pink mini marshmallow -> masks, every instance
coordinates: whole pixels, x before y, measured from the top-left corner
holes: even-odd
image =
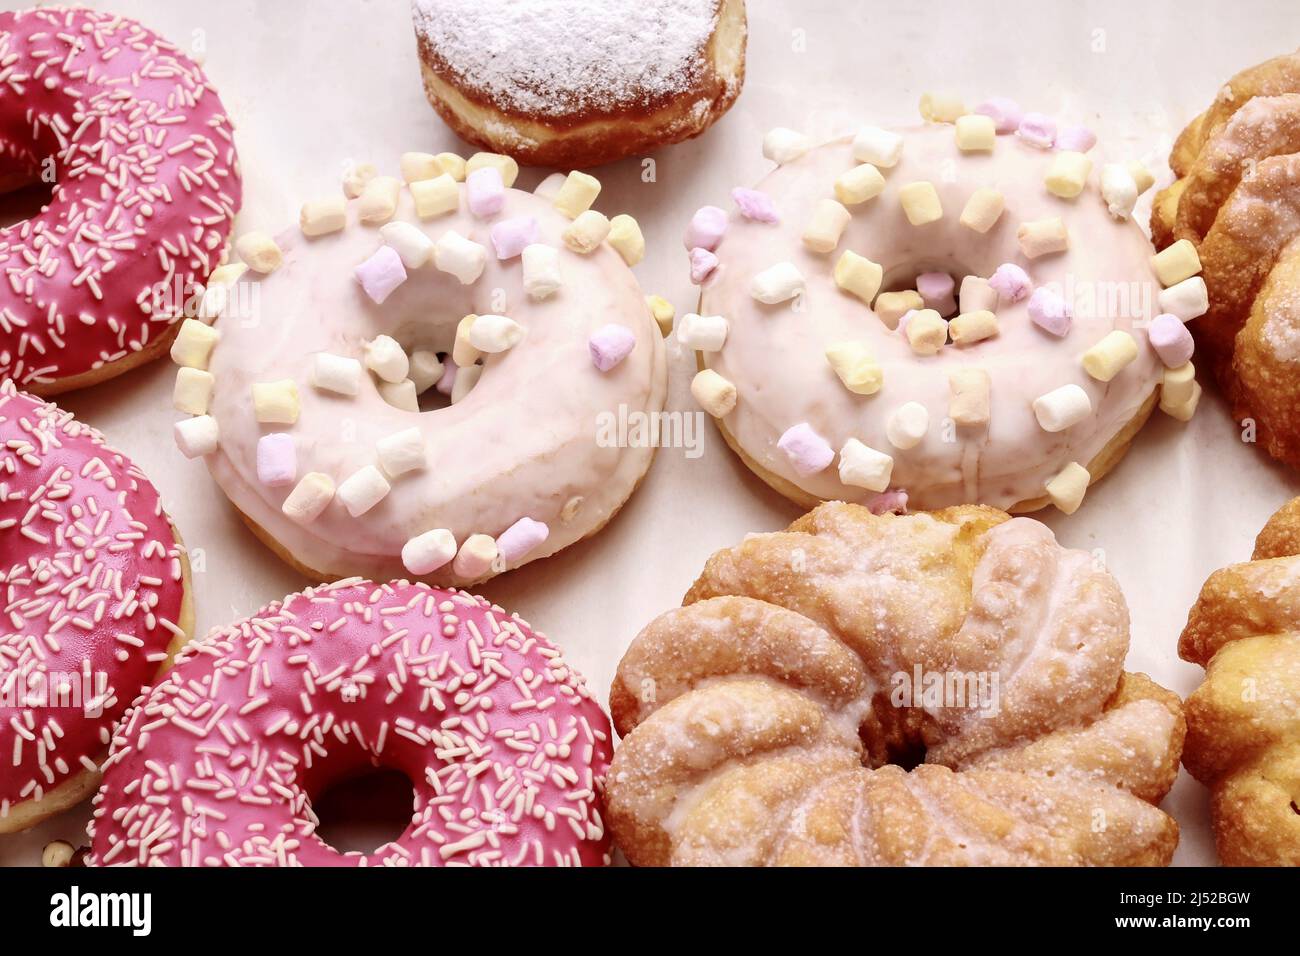
[[[589,352],[593,363],[601,372],[607,372],[621,363],[634,349],[636,342],[635,334],[628,328],[615,324],[607,324],[596,330],[588,339]]]
[[[537,242],[539,232],[537,220],[530,216],[520,216],[503,220],[493,225],[490,230],[490,236],[497,258],[503,260],[520,256],[525,247]]]
[[[1096,145],[1097,139],[1093,131],[1086,127],[1078,125],[1063,127],[1056,137],[1055,145],[1058,150],[1076,151],[1082,153],[1086,153]]]
[[[486,218],[500,213],[504,207],[505,189],[500,170],[493,166],[485,166],[477,169],[466,177],[466,188],[467,204],[472,214],[480,218]]]
[[[508,564],[523,558],[544,542],[549,537],[549,528],[547,524],[528,517],[522,517],[499,536],[496,542],[498,554]]]
[[[701,248],[710,251],[715,250],[727,228],[728,220],[726,211],[714,206],[703,206],[695,212],[685,232],[684,241],[686,248],[690,250]]]
[[[1015,303],[1026,297],[1033,288],[1031,280],[1023,268],[1013,263],[1004,263],[998,267],[989,279],[989,284],[1002,298]]]
[[[1149,327],[1148,336],[1151,345],[1164,365],[1169,368],[1178,368],[1190,361],[1194,353],[1194,339],[1184,323],[1176,316],[1166,313],[1155,316]]]
[[[434,386],[436,391],[443,395],[450,396],[453,390],[458,367],[452,359],[450,353],[443,359],[443,372],[441,376]]]
[[[261,483],[269,487],[280,487],[294,484],[297,474],[297,465],[295,444],[292,436],[286,433],[269,433],[259,439],[256,450],[256,465],[258,478]]]
[[[719,261],[717,256],[712,252],[702,247],[692,248],[690,255],[691,282],[698,285],[704,283],[717,267]]]
[[[382,245],[371,257],[355,268],[354,272],[364,291],[377,304],[382,304],[394,290],[407,280],[407,273],[398,252],[390,246]]]
[[[1016,101],[1003,97],[994,97],[976,106],[974,112],[980,114],[988,116],[994,120],[996,132],[1000,134],[1010,133],[1016,131],[1022,119],[1023,111]]]
[[[731,191],[731,196],[742,216],[749,220],[772,224],[778,224],[780,220],[779,215],[773,202],[767,194],[756,190],[743,187],[736,187]]]
[[[915,284],[916,290],[921,296],[926,307],[934,310],[945,316],[956,311],[956,302],[954,296],[954,279],[946,272],[927,272],[917,275]]]
[[[878,494],[867,502],[868,509],[875,515],[880,515],[888,513],[899,514],[907,514],[908,495],[906,491],[900,490],[892,490]]]
[[[1072,324],[1072,314],[1068,302],[1058,294],[1044,287],[1034,290],[1027,307],[1030,320],[1044,330],[1059,337],[1067,336]]]
[[[807,422],[793,426],[785,431],[778,441],[777,447],[786,454],[796,472],[802,476],[810,476],[827,468],[835,457],[835,453],[827,441],[818,435]]]
[[[1022,118],[1016,132],[1017,136],[1030,145],[1043,149],[1051,149],[1055,141],[1057,129],[1054,119],[1039,113],[1026,113]]]

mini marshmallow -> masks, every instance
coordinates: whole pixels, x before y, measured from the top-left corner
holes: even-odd
[[[1190,240],[1184,238],[1177,241],[1151,257],[1151,263],[1158,279],[1164,287],[1173,286],[1201,272],[1202,267],[1196,247]]]
[[[875,495],[866,505],[869,511],[874,515],[894,514],[906,515],[909,497],[906,491],[896,490]]]
[[[848,205],[854,205],[862,203],[878,196],[885,188],[885,179],[876,167],[868,163],[863,163],[843,173],[835,180],[834,189],[836,199],[841,203]]]
[[[958,147],[962,152],[981,151],[991,151],[994,147],[996,139],[996,124],[992,118],[979,114],[967,114],[957,118],[955,125],[955,140]]]
[[[378,174],[377,169],[373,163],[361,163],[347,167],[342,182],[343,191],[348,198],[353,199],[359,197],[364,190],[366,184]]]
[[[487,248],[464,237],[453,230],[448,230],[434,245],[434,262],[437,269],[455,276],[462,285],[469,285],[476,281],[482,273],[487,259]]]
[[[173,407],[178,411],[193,415],[205,415],[208,411],[215,382],[215,378],[210,372],[185,366],[178,369],[173,392]]]
[[[364,344],[364,364],[382,380],[391,383],[397,383],[407,378],[409,373],[409,360],[405,352],[396,340],[386,335],[380,335]]]
[[[376,304],[381,304],[408,278],[401,257],[392,246],[383,245],[366,260],[354,268],[354,274],[368,297]]]
[[[838,469],[841,482],[847,485],[864,488],[874,492],[882,492],[888,488],[894,462],[892,456],[871,448],[855,438],[851,438],[841,447]]]
[[[1124,166],[1134,180],[1139,196],[1154,185],[1155,177],[1140,161],[1129,161]]]
[[[426,350],[414,350],[409,357],[409,368],[408,375],[415,386],[418,393],[423,393],[436,384],[441,378],[444,373],[443,363],[438,357],[437,353]]]
[[[291,485],[296,481],[297,461],[295,444],[292,436],[286,433],[271,433],[262,436],[259,440],[256,449],[256,469],[259,482],[269,487],[279,487]]]
[[[455,538],[449,529],[435,529],[409,539],[403,546],[401,554],[403,565],[410,574],[420,576],[429,574],[444,566],[455,557],[457,550]]]
[[[376,224],[387,222],[395,214],[402,184],[397,178],[389,176],[377,176],[366,183],[365,187],[357,201],[357,206],[361,223]]]
[[[629,214],[619,214],[610,219],[609,243],[629,267],[637,265],[644,259],[645,251],[644,236],[636,219]]]
[[[183,321],[170,349],[170,358],[178,365],[203,370],[207,369],[212,351],[220,337],[220,332],[198,320],[188,318]]]
[[[432,257],[434,249],[433,240],[420,228],[409,222],[399,220],[387,223],[379,229],[382,240],[397,253],[405,269],[418,269],[427,264]]]
[[[955,370],[949,373],[949,415],[957,425],[975,426],[987,424],[990,417],[990,377],[985,370],[977,368],[965,368]]]
[[[830,345],[825,352],[828,362],[845,387],[854,394],[871,395],[879,391],[883,384],[883,370],[874,358],[869,346],[865,342],[855,341],[846,341]]]
[[[962,280],[959,292],[959,312],[966,313],[980,311],[996,311],[998,303],[998,293],[991,285],[987,279],[973,275],[966,275]]]
[[[702,248],[697,248],[690,251],[690,279],[693,284],[699,285],[704,283],[719,265],[719,260],[716,254]]]
[[[1166,403],[1172,407],[1180,406],[1192,399],[1195,393],[1195,366],[1189,362],[1176,368],[1166,369],[1163,375],[1161,400],[1162,404]]]
[[[956,302],[954,296],[954,281],[951,275],[945,272],[925,272],[916,276],[916,290],[921,295],[925,308],[933,309],[942,315],[951,313],[956,310]]]
[[[531,300],[538,301],[547,298],[560,289],[562,284],[559,260],[559,251],[554,247],[539,243],[534,243],[525,247],[521,255],[523,281],[524,289]]]
[[[1042,287],[1034,291],[1028,303],[1027,309],[1029,317],[1033,323],[1048,333],[1060,337],[1067,336],[1072,326],[1072,311],[1067,301],[1055,291]]]
[[[1004,263],[998,267],[989,279],[989,284],[998,294],[1001,298],[1013,303],[1021,300],[1027,296],[1033,288],[1031,280],[1023,268],[1013,263]]]
[[[1168,368],[1177,368],[1189,362],[1194,353],[1194,340],[1186,326],[1177,316],[1165,313],[1155,316],[1148,329],[1148,340],[1163,364]]]
[[[947,326],[953,344],[961,346],[972,344],[998,335],[999,329],[997,317],[992,311],[983,310],[962,313],[951,320]]]
[[[296,384],[291,378],[263,383],[254,383],[251,388],[253,407],[256,420],[260,423],[294,424],[298,419],[300,407]]]
[[[683,239],[685,247],[689,250],[699,247],[712,251],[716,249],[727,229],[728,219],[726,212],[715,206],[706,205],[698,209],[693,215],[685,231]]]
[[[812,147],[812,142],[807,136],[784,127],[778,127],[769,131],[764,137],[762,144],[762,150],[764,157],[780,165],[796,160],[807,152]]]
[[[805,280],[795,265],[789,262],[780,262],[754,275],[751,280],[750,291],[753,298],[766,304],[776,304],[790,300],[802,294],[805,288]]]
[[[802,242],[811,250],[821,253],[831,252],[838,243],[844,230],[851,219],[851,215],[845,206],[836,200],[824,198],[818,201],[814,208],[813,213],[802,234]]]
[[[1023,141],[1032,146],[1042,149],[1049,149],[1054,145],[1057,129],[1055,121],[1049,117],[1039,113],[1030,112],[1023,115],[1016,131],[1016,135]]]
[[[1055,155],[1046,175],[1044,184],[1050,193],[1064,199],[1074,199],[1083,191],[1092,168],[1092,161],[1084,153],[1073,151],[1061,151]]]
[[[665,337],[672,332],[675,315],[675,310],[671,303],[659,295],[650,295],[645,298],[647,306],[661,333]]]
[[[913,290],[880,293],[877,297],[873,308],[877,316],[888,329],[896,329],[902,316],[911,311],[924,309],[924,303],[919,293]]]
[[[553,201],[554,207],[568,218],[575,219],[590,208],[601,191],[601,182],[591,175],[575,170],[568,174]]]
[[[478,218],[487,218],[499,214],[504,207],[505,197],[505,189],[500,170],[493,166],[484,166],[467,175],[465,188],[467,205],[471,213]]]
[[[1171,313],[1186,322],[1203,315],[1208,309],[1208,292],[1204,278],[1198,275],[1183,280],[1161,291],[1158,297],[1159,306],[1162,312]]]
[[[677,340],[684,348],[707,352],[715,352],[721,350],[726,340],[730,325],[722,315],[701,316],[692,312],[684,315],[676,327]]]
[[[919,105],[921,115],[927,122],[952,123],[967,113],[962,99],[954,94],[939,92],[927,92],[922,95]]]
[[[1091,402],[1087,393],[1077,384],[1067,384],[1041,395],[1033,401],[1032,407],[1039,424],[1045,431],[1053,433],[1062,431],[1086,419],[1092,412]]]
[[[1184,422],[1189,421],[1194,415],[1202,394],[1202,389],[1199,383],[1192,381],[1191,386],[1191,394],[1186,401],[1176,404],[1169,401],[1163,392],[1160,404],[1161,411],[1177,420]]]
[[[595,367],[602,372],[607,372],[614,368],[630,355],[636,344],[635,334],[629,329],[623,326],[611,323],[601,327],[591,334],[588,340],[589,353]]]
[[[1111,163],[1102,167],[1100,177],[1100,190],[1110,215],[1118,220],[1127,220],[1134,210],[1139,193],[1136,183],[1127,168],[1123,164]]]
[[[580,254],[591,254],[607,237],[611,229],[610,221],[600,212],[590,209],[578,215],[562,233],[562,239],[568,248]]]
[[[451,404],[457,404],[462,400],[473,390],[482,374],[484,366],[478,365],[469,365],[458,368],[450,397]]]
[[[520,216],[502,220],[493,225],[490,230],[490,237],[497,260],[504,260],[520,256],[526,247],[537,242],[539,232],[538,221],[533,216]]]
[[[416,213],[422,220],[458,211],[460,201],[460,190],[456,180],[450,174],[442,174],[432,179],[413,182],[408,187],[413,198]]]
[[[1069,246],[1068,230],[1060,216],[1050,218],[1022,223],[1017,232],[1017,238],[1022,252],[1030,259],[1045,255],[1065,251]]]
[[[202,415],[177,422],[174,426],[174,439],[178,448],[186,458],[192,459],[208,455],[216,451],[219,445],[219,431],[216,419],[208,415]]]
[[[994,97],[981,103],[975,107],[973,112],[990,117],[993,121],[997,133],[1002,134],[1016,132],[1023,116],[1022,108],[1013,100],[1003,97]]]
[[[198,309],[198,317],[207,323],[224,313],[229,299],[229,291],[249,269],[244,262],[233,262],[217,267],[209,276]]]
[[[479,169],[491,167],[496,169],[500,175],[505,188],[511,188],[517,179],[519,168],[517,161],[511,157],[503,154],[484,152],[478,152],[469,157],[465,164],[462,180],[468,182],[469,177]]]
[[[446,170],[437,156],[429,153],[412,151],[402,153],[399,159],[399,168],[402,181],[408,184],[413,182],[429,180],[443,174]]]
[[[839,288],[856,296],[869,306],[879,290],[883,277],[883,269],[881,265],[847,249],[839,258],[833,270],[834,279]]]
[[[898,196],[908,221],[914,226],[924,225],[941,219],[943,215],[941,201],[933,184],[927,181],[908,183],[899,189]]]
[[[919,444],[927,433],[929,425],[929,414],[924,405],[914,401],[909,401],[900,406],[891,413],[886,423],[886,437],[893,446],[902,450],[908,450]]]
[[[380,467],[389,478],[395,478],[412,471],[427,467],[427,455],[425,439],[419,428],[413,427],[387,435],[376,442],[376,455]]]
[[[522,517],[496,538],[497,549],[502,559],[508,565],[524,557],[546,541],[549,535],[549,527],[544,523],[528,517]]]
[[[470,338],[472,327],[478,317],[474,314],[468,314],[459,321],[455,332],[452,353],[452,357],[457,366],[462,367],[471,366],[481,358],[482,354],[473,344]]]
[[[939,352],[948,341],[948,324],[937,311],[930,309],[922,309],[910,312],[900,319],[899,328],[905,335],[913,351],[922,355],[933,355]]]
[[[554,200],[559,194],[566,180],[566,174],[558,172],[554,172],[545,177],[534,189],[534,195],[544,199],[554,204]]]
[[[891,168],[896,165],[901,157],[904,143],[902,136],[879,127],[871,126],[860,129],[854,138],[852,149],[854,159],[861,163],[867,163],[879,168]]]
[[[458,367],[450,355],[443,364],[443,371],[442,375],[435,384],[434,389],[441,394],[446,396],[450,396],[454,388],[455,379],[457,378]]]
[[[1080,125],[1071,125],[1060,129],[1055,140],[1055,147],[1059,150],[1086,153],[1096,145],[1097,138],[1094,132],[1088,128]]]
[[[379,469],[372,465],[367,465],[355,472],[337,486],[336,495],[352,517],[358,517],[366,513],[387,496],[392,487]]]
[[[716,418],[723,418],[733,410],[737,401],[737,390],[733,384],[711,369],[704,369],[695,375],[691,383],[690,389],[694,398],[707,413]]]
[[[461,579],[475,579],[483,576],[491,570],[498,555],[498,549],[495,540],[490,536],[483,534],[472,534],[461,546],[453,561],[452,570]]]
[[[979,187],[972,193],[964,207],[959,219],[960,224],[982,234],[988,232],[1001,216],[1005,206],[1005,198],[999,190],[989,187]]]
[[[835,452],[826,440],[816,433],[808,423],[804,422],[795,425],[786,430],[778,440],[777,446],[786,456],[796,473],[805,477],[818,473],[828,467],[835,457]]]
[[[312,369],[311,384],[318,389],[348,396],[356,396],[359,392],[364,373],[361,363],[355,359],[336,355],[328,352],[319,352],[314,355]]]
[[[392,383],[380,381],[375,384],[381,398],[389,405],[404,411],[413,412],[419,412],[418,398],[414,383],[407,379],[400,382]]]
[[[289,518],[299,524],[307,524],[321,515],[334,497],[335,489],[333,480],[327,475],[317,472],[309,472],[300,479],[283,503],[281,511]]]
[[[753,221],[771,224],[779,223],[780,219],[779,214],[771,198],[765,193],[745,187],[734,187],[731,192],[731,196],[739,211],[744,218]]]
[[[1138,353],[1137,344],[1132,335],[1122,330],[1113,330],[1082,355],[1081,362],[1085,371],[1093,378],[1103,382],[1109,382],[1124,368],[1136,358]]]
[[[308,201],[302,205],[299,218],[300,228],[305,236],[312,237],[328,234],[341,230],[346,226],[347,219],[346,210],[346,196],[336,196]]]
[[[278,269],[283,260],[283,255],[279,247],[269,235],[260,231],[252,231],[242,235],[236,240],[235,249],[240,258],[254,271],[263,274],[268,274]]]
[[[1046,484],[1045,490],[1053,504],[1062,512],[1068,515],[1073,514],[1081,504],[1090,482],[1091,476],[1087,469],[1077,462],[1072,462]]]
[[[481,353],[494,354],[506,351],[515,346],[525,337],[526,331],[524,327],[514,320],[504,316],[491,314],[478,315],[470,325],[468,336],[470,344]]]

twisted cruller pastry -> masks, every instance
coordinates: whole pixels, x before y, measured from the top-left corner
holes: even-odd
[[[637,637],[622,660],[611,693],[611,712],[623,739],[607,779],[607,822],[630,861],[639,865],[844,865],[1168,864],[1177,842],[1177,824],[1155,806],[1174,781],[1185,728],[1179,699],[1143,675],[1124,673],[1129,614],[1116,581],[1088,553],[1063,549],[1044,525],[985,507],[965,506],[932,513],[874,516],[864,505],[825,503],[780,533],[756,535],[712,557],[680,608],[660,616]],[[911,683],[938,674],[953,688],[976,676],[995,693],[903,707]]]
[[[1191,774],[1212,789],[1212,820],[1220,859],[1227,865],[1300,865],[1300,710],[1297,706],[1300,679],[1300,497],[1274,513],[1258,537],[1251,561],[1218,570],[1206,581],[1179,641],[1180,657],[1206,667],[1206,680],[1187,700],[1188,740],[1182,761]]]

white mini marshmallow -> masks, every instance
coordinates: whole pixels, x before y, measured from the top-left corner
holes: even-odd
[[[414,350],[409,357],[409,377],[413,382],[418,393],[422,393],[437,383],[444,373],[444,365],[435,352],[424,350]]]
[[[910,401],[896,408],[886,421],[886,435],[891,444],[902,450],[911,449],[921,442],[929,428],[929,415],[925,406],[915,401]]]
[[[458,403],[467,396],[477,383],[483,371],[483,365],[469,365],[460,367],[457,372],[450,397],[451,404]]]
[[[419,576],[429,574],[444,566],[455,557],[457,550],[457,543],[451,531],[447,529],[435,529],[409,539],[402,548],[401,557],[406,570],[413,575]]]
[[[410,471],[424,468],[427,464],[426,443],[419,428],[412,427],[389,435],[377,441],[376,450],[379,465],[390,478],[395,478]]]
[[[868,163],[876,167],[887,168],[895,166],[901,157],[903,142],[903,136],[878,127],[870,126],[858,131],[852,145],[854,159],[861,163]]]
[[[529,298],[535,301],[545,299],[559,290],[562,284],[559,261],[559,249],[538,242],[525,247],[521,257],[524,288]]]
[[[766,304],[775,304],[787,301],[802,294],[805,288],[805,280],[795,265],[790,262],[780,262],[754,275],[750,287],[751,295],[757,300]]]
[[[354,396],[358,394],[364,375],[361,363],[355,359],[321,351],[314,356],[311,384],[317,388],[343,395]]]
[[[534,189],[534,194],[541,198],[549,200],[553,203],[563,187],[567,178],[566,173],[556,172],[545,177]]]
[[[769,131],[763,139],[762,148],[764,157],[779,164],[784,164],[799,158],[811,148],[813,142],[806,136],[788,128],[778,127]]]
[[[335,493],[334,481],[327,475],[317,472],[311,472],[304,475],[286,498],[282,506],[282,512],[293,521],[300,524],[307,524],[319,517],[332,500]]]
[[[1159,292],[1158,300],[1161,312],[1173,314],[1185,323],[1206,313],[1208,309],[1208,291],[1204,278],[1198,275],[1177,283]]]
[[[283,260],[282,251],[270,236],[263,232],[255,231],[243,234],[236,240],[235,248],[240,257],[253,271],[263,274],[268,274],[278,269]]]
[[[561,239],[570,250],[584,255],[589,254],[597,249],[606,239],[612,228],[609,219],[603,214],[595,210],[588,209],[577,216],[562,233]]]
[[[882,492],[888,488],[894,463],[892,456],[871,448],[855,438],[851,438],[841,447],[838,468],[841,482],[847,485],[864,488],[874,492]]]
[[[482,352],[475,347],[470,340],[470,331],[478,315],[470,314],[465,316],[458,322],[453,342],[452,355],[453,362],[458,366],[470,366],[477,362],[482,356]]]
[[[354,199],[360,196],[364,189],[366,184],[378,174],[377,169],[373,163],[367,162],[349,166],[345,172],[342,183],[343,191],[348,198]]]
[[[365,365],[382,380],[391,383],[401,382],[409,376],[409,359],[399,343],[388,335],[380,335],[365,344],[364,349]]]
[[[1067,384],[1042,395],[1033,401],[1032,407],[1039,424],[1045,431],[1054,433],[1062,431],[1086,419],[1092,412],[1091,401],[1086,391],[1077,384]]]
[[[1124,164],[1112,163],[1103,165],[1100,176],[1100,184],[1101,194],[1111,216],[1119,220],[1127,220],[1132,213],[1139,195],[1139,190],[1132,174]]]
[[[248,266],[242,262],[231,262],[216,268],[209,276],[198,310],[198,317],[206,322],[218,317],[224,312],[228,302],[230,290],[248,270]]]
[[[396,251],[407,269],[418,269],[430,261],[434,250],[434,242],[423,230],[409,222],[400,220],[387,223],[380,228],[380,235],[384,242]]]
[[[730,325],[723,316],[717,315],[704,316],[693,313],[689,313],[682,316],[675,329],[678,341],[684,348],[707,352],[716,352],[721,350],[726,340]]]
[[[358,517],[366,513],[383,499],[391,491],[391,486],[379,469],[372,465],[367,465],[355,472],[338,485],[336,495],[353,517]]]
[[[192,459],[210,454],[217,450],[219,443],[219,431],[216,419],[206,414],[177,422],[174,426],[174,437],[176,445],[186,458]]]
[[[476,281],[482,273],[487,260],[488,251],[486,247],[462,236],[453,230],[448,230],[436,243],[434,249],[434,262],[438,270],[454,275],[464,285],[468,285]]]
[[[405,411],[414,412],[419,412],[418,398],[414,384],[411,380],[407,379],[400,382],[392,383],[381,381],[376,383],[377,390],[384,401],[391,406]]]
[[[490,314],[478,315],[470,327],[468,337],[471,344],[482,353],[494,354],[506,351],[518,344],[525,337],[526,329],[517,322],[505,316]]]

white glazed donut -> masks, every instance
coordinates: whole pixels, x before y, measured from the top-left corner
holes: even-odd
[[[1127,217],[1133,205],[1107,184],[1112,213],[1085,152],[1031,146],[1032,136],[996,135],[992,117],[938,124],[894,132],[874,128],[815,148],[790,130],[772,132],[764,153],[782,163],[753,190],[735,189],[736,213],[707,207],[696,214],[686,235],[694,280],[703,283],[699,316],[682,317],[677,336],[698,351],[702,370],[691,389],[742,458],[780,492],[805,505],[836,499],[867,503],[882,510],[980,503],[1020,512],[1050,503],[1073,512],[1087,487],[1113,464],[1152,409],[1165,368],[1147,341],[1146,326],[1159,309],[1148,241]],[[972,275],[957,321],[953,288]],[[1055,314],[1056,296],[1067,301],[1073,321]],[[983,283],[1005,265],[996,292]],[[1028,275],[1029,288],[1015,289],[1019,270]],[[887,305],[877,292],[904,292]],[[1068,247],[1055,252],[1063,227]]]
[[[630,216],[609,221],[589,208],[600,183],[578,172],[546,196],[511,189],[517,167],[505,157],[479,154],[468,163],[449,155],[403,154],[401,166],[409,184],[362,169],[345,183],[351,202],[342,195],[304,205],[301,226],[276,237],[244,236],[237,245],[251,269],[230,290],[215,326],[188,321],[172,354],[180,365],[176,407],[195,416],[177,424],[177,442],[189,457],[204,456],[212,476],[261,538],[302,572],[327,579],[355,575],[466,584],[554,553],[602,527],[628,498],[650,464],[654,449],[645,442],[610,442],[605,419],[658,415],[666,397],[666,367],[662,338],[628,263],[638,262],[644,244]],[[437,407],[416,408],[417,392],[451,394]]]

